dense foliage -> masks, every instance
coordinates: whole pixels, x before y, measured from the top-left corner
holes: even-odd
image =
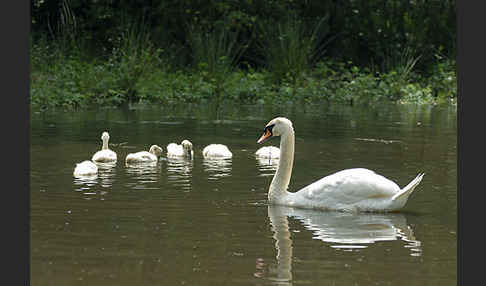
[[[438,0],[420,1],[379,0],[373,1],[348,0],[344,1],[312,0],[308,1],[276,0],[216,1],[179,1],[49,0],[31,0],[31,102],[45,106],[53,105],[76,106],[93,103],[112,104],[141,100],[165,102],[178,101],[194,101],[215,98],[251,101],[284,100],[326,100],[350,102],[368,102],[384,99],[434,102],[456,97],[455,55],[456,51],[456,20],[455,1]]]

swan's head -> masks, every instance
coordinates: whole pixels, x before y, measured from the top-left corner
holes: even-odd
[[[262,143],[270,138],[278,136],[280,136],[293,129],[292,124],[292,122],[288,119],[284,117],[278,117],[273,119],[266,125],[264,129],[263,134],[257,142],[258,143]]]
[[[192,143],[188,140],[183,140],[181,143],[183,149],[185,154],[187,154],[190,158],[192,155],[193,146]]]
[[[190,152],[193,148],[193,147],[192,143],[188,140],[183,140],[181,143],[182,146],[185,151]]]
[[[109,139],[110,137],[108,131],[107,133],[106,131],[102,133],[101,139],[104,141],[110,140]]]
[[[149,150],[149,153],[153,154],[158,157],[160,157],[161,156],[163,151],[162,148],[157,145],[152,145]]]
[[[192,150],[193,146],[191,142],[188,140],[183,140],[181,143],[182,147],[186,150]]]

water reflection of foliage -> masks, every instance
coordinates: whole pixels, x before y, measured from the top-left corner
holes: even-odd
[[[167,178],[169,182],[178,187],[186,191],[190,191],[192,189],[191,178],[192,178],[193,160],[185,158],[169,157],[167,159]]]
[[[204,168],[205,171],[209,173],[208,178],[210,180],[216,180],[224,177],[231,176],[232,166],[232,158],[204,158],[203,164]]]

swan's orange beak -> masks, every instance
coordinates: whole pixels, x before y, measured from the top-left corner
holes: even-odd
[[[262,143],[271,137],[272,137],[272,134],[270,130],[269,129],[265,129],[264,133],[263,134],[259,139],[257,142],[258,144]]]

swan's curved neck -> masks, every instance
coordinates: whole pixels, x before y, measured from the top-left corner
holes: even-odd
[[[269,202],[275,202],[279,199],[289,194],[287,190],[290,180],[293,166],[294,152],[294,142],[295,138],[294,131],[291,126],[287,131],[281,135],[280,146],[280,157],[278,166],[275,174],[270,185],[268,195]]]
[[[104,138],[106,139],[103,139],[102,151],[103,150],[109,149],[108,148],[108,139]]]
[[[191,158],[192,156],[192,149],[188,148],[184,148],[183,146],[183,152],[186,157]]]

